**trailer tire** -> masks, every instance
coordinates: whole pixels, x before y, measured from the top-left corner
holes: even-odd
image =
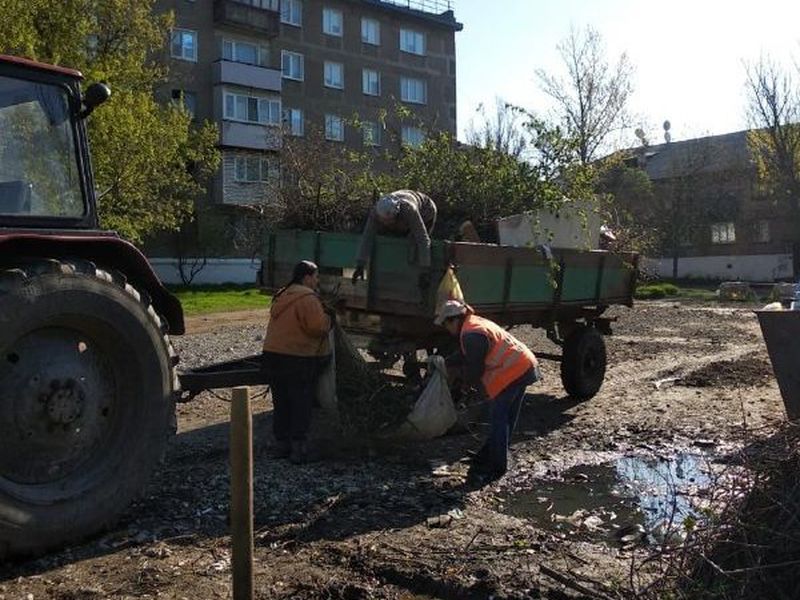
[[[607,358],[604,340],[601,334],[594,327],[582,326],[570,334],[564,342],[561,366],[561,379],[565,390],[570,397],[580,400],[589,399],[596,395],[602,386],[605,374]]]
[[[36,260],[20,267],[0,271],[0,439],[0,552],[8,556],[35,555],[87,537],[109,527],[145,487],[174,430],[174,393],[177,388],[176,357],[161,321],[146,297],[129,285],[123,276],[110,274],[85,261]]]

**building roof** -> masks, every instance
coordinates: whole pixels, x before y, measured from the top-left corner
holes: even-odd
[[[631,149],[632,153],[645,157],[644,168],[651,180],[665,179],[703,173],[713,173],[734,170],[745,170],[751,168],[752,159],[747,142],[747,130],[727,134],[712,136]]]
[[[25,58],[0,54],[0,63],[5,63],[14,65],[68,76],[74,78],[83,79],[82,73],[78,70],[47,64]]]
[[[429,24],[436,25],[455,31],[463,30],[463,24],[456,21],[452,7],[452,0],[354,0],[388,12],[402,15],[422,20]]]

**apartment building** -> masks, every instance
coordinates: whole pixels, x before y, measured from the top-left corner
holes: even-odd
[[[656,216],[656,228],[661,235],[661,243],[655,263],[662,277],[712,279],[738,279],[755,281],[794,280],[800,275],[800,239],[790,207],[770,196],[759,182],[754,161],[748,145],[748,130],[656,145],[634,150],[630,164],[642,167],[652,181],[655,207],[635,207]]]
[[[175,24],[169,49],[170,79],[162,92],[164,100],[183,101],[198,120],[209,119],[218,124],[223,162],[208,194],[211,204],[230,205],[268,202],[279,180],[279,158],[284,136],[306,136],[316,130],[332,143],[340,143],[354,148],[377,147],[398,151],[401,144],[420,144],[426,129],[456,132],[456,84],[455,33],[463,27],[455,19],[450,0],[159,0],[156,8],[175,12]],[[404,106],[412,117],[401,122],[394,117],[396,106]]]

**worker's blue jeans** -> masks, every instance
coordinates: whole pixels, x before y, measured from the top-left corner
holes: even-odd
[[[506,473],[508,466],[508,452],[510,445],[511,437],[516,425],[527,386],[540,379],[538,368],[534,368],[515,381],[504,390],[493,400],[489,400],[490,410],[491,431],[486,445],[489,473],[494,476],[501,476]]]

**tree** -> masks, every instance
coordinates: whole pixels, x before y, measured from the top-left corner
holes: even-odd
[[[346,231],[358,228],[366,217],[376,192],[394,190],[391,176],[374,169],[378,156],[367,148],[361,151],[352,150],[342,144],[326,140],[320,130],[310,127],[303,138],[286,136],[282,151],[281,160],[283,181],[279,191],[280,203],[283,211],[282,222],[283,226],[309,229]]]
[[[205,193],[205,182],[219,165],[216,126],[207,123],[195,127],[188,112],[177,104],[160,104],[155,101],[156,88],[165,80],[166,70],[165,50],[172,21],[171,15],[153,14],[154,0],[71,0],[55,3],[44,0],[0,0],[0,51],[81,69],[88,81],[105,81],[112,87],[112,98],[89,118],[88,127],[92,147],[101,223],[137,243],[147,235],[162,230],[176,230],[192,214],[194,202]]]
[[[615,250],[648,253],[656,248],[659,223],[659,212],[655,202],[653,184],[645,171],[638,167],[627,166],[624,161],[615,158],[612,163],[603,172],[598,183],[598,192],[606,199],[604,203],[609,217],[608,224],[617,238],[614,244]]]
[[[486,107],[482,104],[478,108],[477,113],[480,118],[479,123],[471,122],[466,134],[467,143],[485,148],[491,148],[510,155],[518,159],[521,158],[527,147],[528,142],[524,134],[520,121],[520,113],[515,108],[498,97],[495,101],[495,108],[492,114],[487,113]]]
[[[773,61],[766,57],[746,66],[746,89],[748,101],[747,111],[753,130],[748,133],[748,144],[756,165],[758,179],[764,192],[789,213],[796,224],[795,231],[800,225],[800,93],[797,86],[800,67],[795,67],[796,73],[784,70]]]
[[[614,64],[610,64],[606,57],[601,35],[590,26],[581,32],[572,27],[569,35],[557,47],[566,68],[566,77],[551,74],[542,69],[536,71],[542,91],[555,101],[558,118],[563,125],[567,136],[576,140],[578,155],[582,163],[587,164],[595,159],[611,132],[624,128],[627,118],[627,105],[632,89],[633,68],[624,52]]]

